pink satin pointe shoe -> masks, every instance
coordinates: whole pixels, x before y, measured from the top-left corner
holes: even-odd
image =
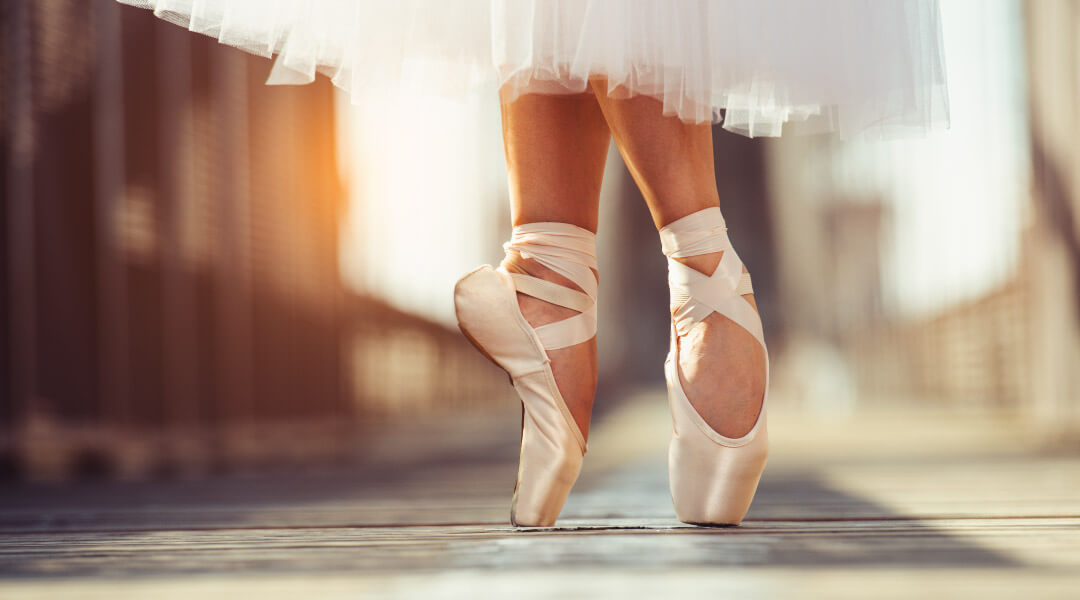
[[[519,465],[511,508],[511,523],[516,526],[552,526],[577,478],[587,446],[584,437],[556,385],[547,351],[574,345],[594,338],[596,331],[596,302],[598,282],[590,268],[596,268],[595,233],[566,223],[540,222],[514,227],[511,240],[503,246],[508,251],[515,250],[526,258],[532,258],[578,285],[585,293],[545,280],[484,265],[463,276],[455,286],[455,307],[460,329],[483,354],[507,372],[522,402],[523,410]],[[533,328],[522,315],[517,298],[518,292],[579,311],[575,316]]]
[[[668,256],[669,280],[673,313],[670,350],[664,364],[673,423],[673,434],[669,447],[669,480],[672,499],[678,519],[686,523],[704,525],[739,525],[749,509],[767,458],[766,400],[768,395],[768,355],[759,314],[742,294],[752,293],[750,274],[742,272],[743,264],[729,241],[720,207],[711,207],[691,214],[666,225],[660,232],[664,255]],[[714,311],[727,317],[751,333],[765,349],[766,379],[759,415],[751,430],[740,438],[725,437],[714,430],[689,402],[681,384],[679,370],[679,340]],[[717,269],[710,277],[679,262],[675,258],[712,253],[724,251]]]

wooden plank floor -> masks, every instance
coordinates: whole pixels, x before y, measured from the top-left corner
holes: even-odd
[[[398,427],[370,440],[370,459],[359,465],[260,476],[131,483],[38,484],[9,487],[0,498],[0,598],[228,597],[246,593],[262,598],[329,597],[649,597],[708,592],[740,597],[1080,597],[1080,460],[1074,452],[1047,452],[1037,437],[1010,420],[990,416],[917,412],[864,414],[853,420],[831,423],[776,409],[769,422],[773,446],[769,466],[748,520],[739,528],[697,528],[674,519],[667,488],[665,449],[670,421],[661,395],[651,390],[596,425],[586,466],[556,528],[514,529],[506,523],[516,460],[516,413]]]

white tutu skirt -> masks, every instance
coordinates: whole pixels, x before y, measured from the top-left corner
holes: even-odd
[[[391,87],[403,93],[463,95],[491,86],[506,103],[525,93],[581,93],[595,77],[603,83],[592,86],[617,99],[646,94],[663,102],[663,113],[693,123],[721,123],[724,129],[749,137],[836,132],[843,138],[889,139],[924,136],[930,130],[949,127],[949,104],[938,0],[147,0],[118,0],[153,10],[158,16],[253,53],[277,58],[268,84],[301,84],[311,82],[319,71],[355,98],[373,87]]]

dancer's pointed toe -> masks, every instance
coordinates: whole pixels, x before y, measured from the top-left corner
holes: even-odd
[[[751,279],[727,237],[725,224],[719,208],[713,207],[693,213],[662,228],[661,238],[668,261],[673,313],[670,350],[665,363],[665,374],[673,423],[673,433],[669,449],[669,483],[676,515],[683,522],[702,525],[737,525],[742,522],[754,498],[768,456],[767,413],[766,406],[769,379],[768,358],[761,321],[756,310],[743,295],[752,293]],[[747,433],[737,438],[726,437],[713,428],[687,398],[679,372],[680,340],[714,312],[726,316],[754,336],[765,352],[765,383],[757,419]],[[713,275],[706,275],[673,259],[721,251],[723,255]]]
[[[591,269],[596,269],[594,233],[566,223],[533,223],[516,227],[507,248],[529,255],[579,286],[582,292],[535,277],[485,265],[466,274],[455,286],[455,307],[460,329],[482,353],[506,371],[522,402],[523,410],[519,465],[511,508],[511,523],[516,526],[550,526],[554,524],[579,474],[587,444],[557,385],[547,351],[572,346],[595,337],[597,281]],[[580,312],[569,318],[535,327],[525,319],[517,300],[518,292]]]

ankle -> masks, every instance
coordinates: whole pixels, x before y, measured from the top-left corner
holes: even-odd
[[[522,257],[518,252],[512,250],[507,252],[500,265],[508,272],[528,275],[558,284],[576,291],[585,291],[568,278],[545,266],[535,259]],[[594,276],[598,279],[598,273],[596,269],[590,269]]]
[[[673,260],[681,263],[707,276],[711,276],[714,273],[722,258],[723,251],[684,257],[674,257]]]
[[[707,276],[711,276],[716,271],[722,258],[724,251],[720,251],[712,253],[683,257],[672,257],[672,259],[693,269]],[[752,306],[756,312],[757,310],[756,301],[752,293],[747,293],[742,295]],[[743,264],[741,272],[748,272],[747,268]],[[677,307],[671,307],[674,313]]]

